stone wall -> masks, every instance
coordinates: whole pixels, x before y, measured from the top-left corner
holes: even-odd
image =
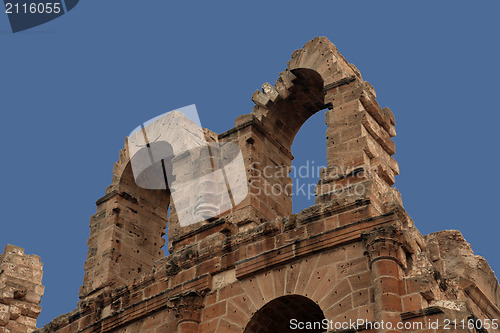
[[[237,118],[233,128],[222,134],[204,131],[209,142],[229,142],[238,144],[242,151],[250,193],[241,203],[215,218],[184,227],[180,226],[168,190],[143,190],[133,180],[127,141],[114,168],[112,183],[105,196],[97,201],[97,213],[91,218],[89,248],[80,300],[73,312],[59,317],[36,332],[42,333],[139,332],[151,333],[176,332],[288,332],[290,320],[317,322],[324,319],[339,323],[363,321],[357,332],[444,332],[446,320],[499,319],[500,290],[497,279],[485,261],[475,255],[460,233],[451,230],[422,237],[403,207],[401,197],[394,185],[399,168],[394,158],[395,117],[391,111],[378,105],[374,88],[362,78],[356,67],[345,60],[332,43],[320,36],[295,52],[274,85],[266,83],[251,96],[256,105],[251,113]],[[291,191],[269,194],[267,188],[275,186],[285,188],[292,183],[287,173],[263,173],[264,169],[285,170],[292,162],[291,146],[296,133],[310,116],[325,109],[328,166],[322,172],[314,205],[297,214],[292,214]],[[500,332],[497,328],[457,328],[451,332]],[[170,255],[163,257],[163,235],[168,224]],[[406,330],[397,325],[414,325],[421,322],[423,327]],[[354,332],[348,330],[329,327],[327,332]],[[372,327],[381,322],[387,323],[385,327]],[[170,205],[172,209],[167,222],[167,211]],[[429,327],[430,322],[437,323],[439,327]],[[312,329],[307,332],[320,332],[326,330]]]
[[[36,329],[36,321],[41,311],[40,300],[44,292],[44,288],[42,285],[43,266],[39,257],[35,255],[25,255],[24,249],[11,245],[7,245],[3,253],[0,257],[0,333],[26,333],[31,332]]]

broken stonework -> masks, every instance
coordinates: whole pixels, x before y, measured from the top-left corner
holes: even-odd
[[[26,333],[31,332],[36,329],[36,321],[41,311],[40,300],[44,292],[44,288],[42,285],[42,264],[39,257],[35,255],[28,255],[24,254],[24,249],[11,245],[7,245],[3,253],[0,257],[0,332],[5,333]]]
[[[404,209],[400,194],[394,186],[400,168],[394,158],[395,117],[391,109],[379,107],[374,89],[325,37],[317,37],[296,51],[273,85],[266,83],[251,96],[255,104],[251,113],[238,117],[233,128],[221,134],[203,130],[207,142],[238,144],[241,149],[250,191],[241,203],[213,218],[186,226],[180,224],[168,190],[149,190],[138,187],[133,178],[127,141],[114,166],[112,183],[97,203],[97,212],[91,218],[85,274],[79,302],[73,312],[58,317],[36,333],[138,332],[144,333],[177,332],[292,332],[290,321],[317,322],[327,319],[337,323],[362,321],[355,332],[499,332],[493,323],[500,318],[500,288],[494,273],[483,258],[476,256],[458,231],[445,231],[422,236]],[[288,168],[293,158],[291,148],[295,135],[310,116],[325,109],[328,167],[322,170],[315,205],[293,215],[291,197],[287,191],[276,194],[265,193],[267,187],[291,185],[289,175],[263,174],[264,168]],[[0,332],[22,332],[20,318],[36,319],[35,310],[11,310],[16,298],[11,291],[10,302],[0,298]],[[33,280],[24,296],[21,287],[16,294],[29,304],[35,304],[40,294],[40,280]],[[162,236],[169,227],[168,256],[164,257]],[[308,332],[354,332],[330,327],[325,330],[312,329]],[[454,320],[467,326],[450,329],[445,324]],[[0,274],[0,288],[14,277]],[[382,322],[392,325],[373,329],[370,325]],[[41,273],[41,264],[30,269]]]

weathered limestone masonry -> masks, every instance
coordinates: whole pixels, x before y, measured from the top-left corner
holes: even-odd
[[[42,284],[42,278],[43,272],[40,257],[33,255],[28,255],[24,254],[24,249],[11,245],[7,245],[3,253],[0,257],[0,333],[26,333],[31,332],[36,329],[36,322],[41,310],[40,301],[44,291]]]
[[[403,207],[400,194],[393,186],[399,171],[394,155],[395,118],[391,111],[378,105],[374,88],[362,78],[355,66],[347,62],[332,43],[320,36],[295,52],[274,85],[266,83],[252,96],[255,106],[252,112],[236,119],[235,127],[222,134],[205,131],[208,141],[237,143],[241,148],[245,162],[250,193],[236,208],[216,218],[183,228],[179,225],[174,206],[167,222],[170,192],[139,189],[133,180],[127,143],[114,167],[113,180],[104,197],[97,201],[97,212],[91,219],[84,281],[80,291],[80,301],[73,312],[60,316],[36,333],[139,332],[143,333],[274,332],[290,332],[290,318],[300,322],[330,320],[339,323],[367,320],[358,332],[500,332],[499,329],[460,328],[445,330],[446,320],[499,319],[500,289],[496,277],[483,258],[476,256],[458,231],[444,231],[422,237]],[[291,146],[299,129],[310,116],[326,108],[328,167],[323,170],[314,206],[293,215],[290,191],[269,194],[269,187],[290,188],[291,180],[286,174],[263,172],[267,169],[281,170],[290,166],[292,161]],[[10,322],[20,322],[14,314],[0,309],[0,313],[11,313],[0,318],[0,325],[6,322],[12,333],[25,332]],[[168,257],[162,252],[164,229],[169,227]],[[335,327],[326,330],[312,329],[306,332],[355,332]],[[405,329],[401,324],[423,323],[422,328]],[[370,324],[383,322],[386,326],[373,328]],[[427,327],[428,322],[438,323],[439,327]]]

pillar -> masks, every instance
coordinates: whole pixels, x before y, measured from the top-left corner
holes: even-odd
[[[384,226],[362,234],[362,236],[370,258],[371,275],[374,288],[375,308],[375,316],[377,323],[384,323],[383,327],[376,331],[382,333],[399,333],[403,331],[397,329],[398,322],[401,322],[402,302],[401,296],[402,292],[401,288],[402,282],[404,249],[403,251],[404,237],[402,231],[392,226]]]

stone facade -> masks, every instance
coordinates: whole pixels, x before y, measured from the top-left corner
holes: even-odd
[[[355,66],[347,62],[332,43],[320,36],[295,52],[274,85],[266,83],[252,96],[255,106],[251,113],[237,118],[233,129],[221,134],[205,131],[208,141],[237,143],[242,149],[251,194],[233,209],[213,219],[185,227],[180,226],[168,191],[140,189],[133,180],[127,143],[114,167],[112,184],[107,188],[105,196],[97,201],[97,213],[91,218],[84,281],[80,291],[80,301],[73,312],[60,316],[36,333],[115,332],[125,333],[292,332],[290,322],[317,322],[327,319],[342,326],[309,329],[302,332],[500,332],[491,322],[500,318],[500,290],[498,281],[486,261],[474,253],[458,231],[444,231],[422,237],[403,207],[399,192],[393,186],[400,167],[394,159],[395,118],[391,111],[378,105],[374,88],[362,78]],[[269,194],[269,187],[290,188],[291,180],[287,174],[263,172],[266,168],[286,170],[292,163],[291,145],[299,129],[311,115],[326,109],[328,167],[322,171],[314,205],[293,215],[290,191]],[[16,325],[28,319],[33,324],[40,294],[41,265],[34,259],[32,287],[40,290],[23,300],[33,307],[16,317],[12,309],[17,297],[1,298],[0,311],[0,332],[22,333],[29,329]],[[164,229],[169,227],[169,256],[163,257]],[[364,321],[356,330],[341,324]],[[489,324],[487,329],[481,328],[477,319]],[[0,270],[0,291],[4,273]],[[473,319],[477,328],[469,326]]]
[[[0,257],[0,333],[4,333],[31,332],[36,329],[36,322],[41,310],[40,301],[44,291],[42,284],[42,264],[39,256],[33,255],[25,255],[24,249],[11,245],[7,245],[3,253]]]

